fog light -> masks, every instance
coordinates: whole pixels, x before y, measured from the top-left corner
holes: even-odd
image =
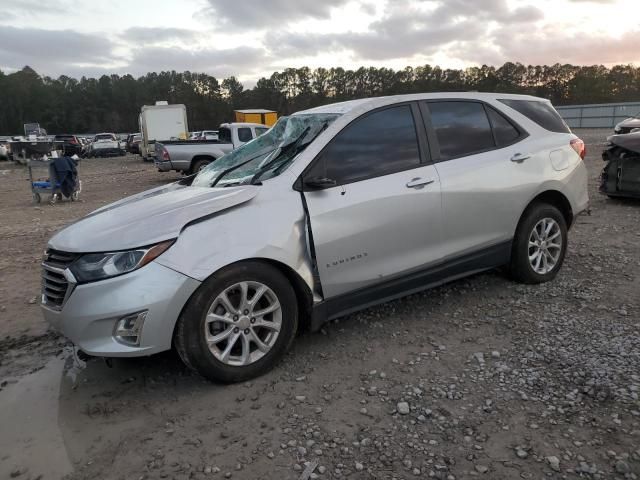
[[[140,337],[143,325],[147,315],[148,311],[144,311],[129,315],[118,320],[115,327],[114,334],[115,340],[126,345],[137,346],[140,344]]]

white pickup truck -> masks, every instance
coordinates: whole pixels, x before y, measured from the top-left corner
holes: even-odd
[[[218,140],[198,140],[168,141],[163,143],[155,142],[156,152],[154,162],[159,171],[165,172],[173,170],[190,174],[195,173],[209,164],[247,142],[261,135],[270,128],[262,124],[246,123],[226,123],[221,125],[218,130]]]

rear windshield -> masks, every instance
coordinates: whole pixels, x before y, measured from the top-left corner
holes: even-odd
[[[571,133],[569,128],[564,121],[550,103],[542,101],[528,100],[521,100],[501,99],[500,102],[512,108],[525,116],[543,128],[552,132],[561,133]]]
[[[74,137],[71,135],[56,135],[55,138],[57,140],[66,140],[71,139]]]
[[[94,140],[115,140],[115,136],[111,134],[98,134],[100,135],[96,135]]]

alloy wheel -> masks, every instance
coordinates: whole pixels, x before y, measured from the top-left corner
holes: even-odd
[[[556,220],[547,217],[540,220],[536,224],[531,232],[528,243],[528,255],[530,264],[533,270],[540,275],[544,275],[552,271],[558,262],[562,251],[563,240],[560,226]]]
[[[205,321],[205,339],[210,351],[217,359],[225,364],[233,366],[246,366],[257,361],[269,352],[277,340],[282,324],[282,308],[277,296],[268,286],[256,281],[244,281],[235,284],[222,291],[213,301],[207,313]]]

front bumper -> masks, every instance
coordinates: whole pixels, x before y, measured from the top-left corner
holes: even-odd
[[[123,152],[123,150],[119,148],[94,148],[92,151],[92,155],[96,157],[117,156],[121,155]]]
[[[175,324],[185,304],[191,295],[199,286],[200,282],[161,265],[154,261],[138,270],[121,276],[92,283],[77,285],[60,311],[42,305],[44,317],[52,326],[88,354],[97,356],[114,357],[129,357],[149,355],[170,349]],[[148,311],[141,334],[139,346],[131,346],[118,342],[114,337],[114,330],[116,323],[120,318],[141,311]]]

